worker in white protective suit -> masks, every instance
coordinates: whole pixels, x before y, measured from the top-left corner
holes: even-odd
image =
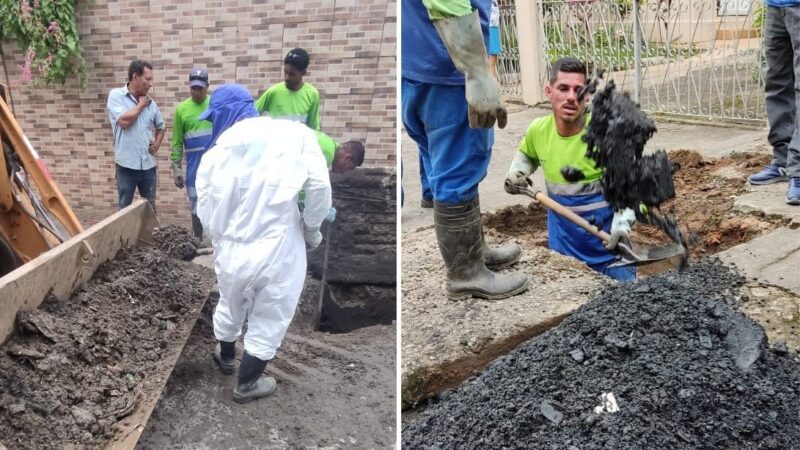
[[[250,93],[243,86],[232,84],[219,87],[214,93],[207,110],[199,120],[210,120],[213,126],[212,147],[203,157],[197,173],[197,214],[212,242],[220,297],[213,316],[215,338],[219,341],[212,356],[225,374],[234,373],[236,343],[246,318],[248,326],[244,339],[244,350],[233,395],[235,401],[243,403],[272,394],[276,387],[275,379],[262,375],[269,360],[273,358],[294,315],[306,274],[306,251],[318,247],[322,239],[319,229],[331,205],[331,190],[326,162],[313,131],[303,124],[257,116]],[[305,190],[305,208],[301,214],[298,208],[298,193]]]

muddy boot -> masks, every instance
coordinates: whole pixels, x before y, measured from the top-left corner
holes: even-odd
[[[504,244],[498,247],[489,247],[484,240],[483,245],[483,255],[485,266],[489,269],[495,271],[508,267],[516,263],[521,258],[521,249],[519,245],[513,243],[509,244]]]
[[[202,224],[200,220],[196,215],[192,214],[192,227],[194,236],[199,240],[202,241],[203,237],[203,229]]]
[[[434,202],[434,220],[439,248],[448,270],[447,290],[449,298],[453,300],[475,297],[496,300],[506,298],[524,292],[528,286],[528,277],[522,273],[497,274],[487,269],[484,263],[484,246],[478,199],[455,205],[446,205]]]
[[[239,367],[238,382],[233,392],[233,399],[238,403],[245,403],[268,396],[274,392],[277,386],[274,378],[265,376],[263,373],[269,361],[258,359],[245,351]]]
[[[235,342],[228,342],[218,341],[215,347],[213,354],[214,361],[216,362],[219,367],[221,372],[227,375],[233,374],[235,370]]]
[[[483,230],[481,227],[481,238],[483,241],[483,257],[485,266],[489,269],[495,271],[508,267],[516,263],[521,258],[521,249],[519,245],[513,243],[500,245],[499,247],[489,247],[485,240]],[[479,198],[475,198],[476,206],[480,212]]]

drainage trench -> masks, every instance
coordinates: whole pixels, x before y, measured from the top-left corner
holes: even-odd
[[[321,232],[326,239],[316,251],[308,253],[308,277],[295,320],[314,330],[332,333],[345,333],[369,326],[392,323],[396,318],[396,176],[394,171],[380,168],[367,168],[354,171],[344,175],[332,174],[333,204],[337,211],[335,222],[323,225]]]

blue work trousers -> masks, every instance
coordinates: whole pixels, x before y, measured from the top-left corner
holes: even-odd
[[[407,133],[417,143],[420,154],[420,177],[426,176],[432,197],[436,202],[446,204],[460,204],[474,199],[478,194],[478,184],[485,177],[490,159],[494,136],[493,129],[473,129],[468,126],[468,107],[465,97],[465,87],[461,85],[438,85],[419,82],[403,78],[401,90],[402,112],[402,120]],[[426,188],[423,184],[423,196]]]

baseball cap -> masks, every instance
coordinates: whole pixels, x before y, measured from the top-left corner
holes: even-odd
[[[209,84],[208,81],[208,74],[207,69],[203,68],[196,68],[198,67],[192,69],[190,73],[189,80],[189,86],[197,86],[207,88]]]

